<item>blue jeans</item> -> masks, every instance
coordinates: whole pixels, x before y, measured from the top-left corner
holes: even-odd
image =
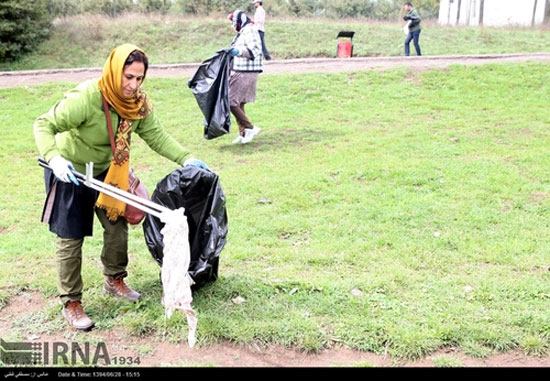
[[[267,50],[265,42],[265,32],[261,31],[258,31],[261,39],[262,47],[262,51],[265,59],[267,60],[271,60],[271,57],[268,51]]]
[[[410,49],[409,45],[412,39],[413,41],[414,39],[414,46],[418,56],[421,56],[421,50],[419,44],[419,38],[421,30],[418,30],[413,32],[409,32],[405,40],[405,56],[410,56]]]

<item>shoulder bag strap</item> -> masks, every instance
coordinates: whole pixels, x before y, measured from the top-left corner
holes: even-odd
[[[108,129],[110,140],[110,142],[113,154],[115,154],[116,149],[115,148],[115,143],[114,136],[111,119],[110,117],[109,106],[103,94],[101,94],[103,103],[104,110],[106,118]]]

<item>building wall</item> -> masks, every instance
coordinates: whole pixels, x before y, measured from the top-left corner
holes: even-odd
[[[483,26],[523,26],[528,27],[532,25],[535,0],[484,0],[483,21]],[[480,25],[481,0],[441,0],[440,4],[439,19],[439,23],[443,25]],[[543,23],[546,6],[546,0],[538,0],[535,16],[535,25],[539,25]],[[458,8],[460,2],[460,13]]]

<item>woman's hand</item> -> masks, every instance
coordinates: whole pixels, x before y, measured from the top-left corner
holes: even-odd
[[[56,177],[60,180],[67,183],[71,182],[78,186],[80,184],[74,175],[73,176],[72,170],[74,170],[72,163],[68,161],[61,156],[60,155],[56,155],[49,161],[49,165],[53,172]]]
[[[211,171],[209,167],[202,161],[198,159],[194,158],[188,158],[183,164],[183,166],[193,166]]]

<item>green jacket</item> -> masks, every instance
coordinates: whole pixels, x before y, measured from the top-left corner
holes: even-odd
[[[64,98],[59,101],[45,114],[37,118],[33,125],[35,140],[41,156],[48,161],[54,156],[58,154],[70,161],[78,172],[85,173],[85,163],[94,162],[94,176],[109,168],[112,157],[112,153],[105,115],[103,108],[101,94],[96,80],[90,80],[82,83],[65,94]],[[182,165],[188,153],[182,146],[163,129],[153,111],[147,117],[133,122],[132,133],[137,133],[148,145],[151,149],[170,160]],[[118,127],[118,116],[112,108],[110,113],[115,137]]]
[[[414,32],[420,30],[421,30],[420,24],[421,20],[421,17],[418,11],[413,7],[407,14],[404,18],[406,20],[404,21],[411,20],[411,23],[409,27],[409,32]]]

